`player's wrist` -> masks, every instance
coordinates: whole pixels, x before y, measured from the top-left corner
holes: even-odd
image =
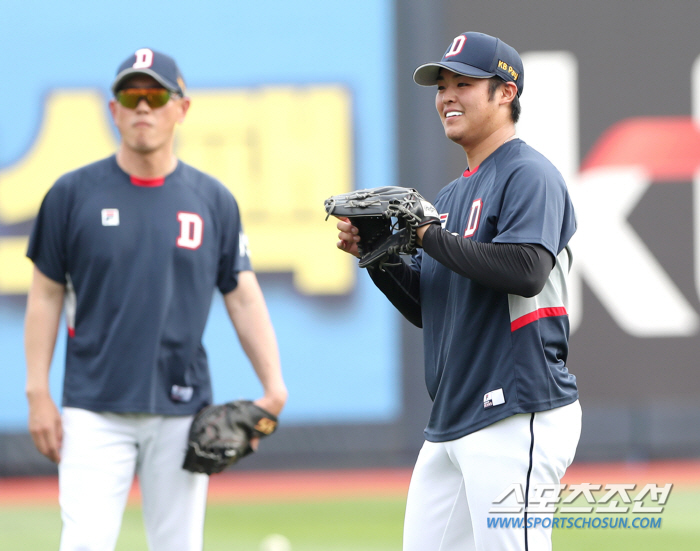
[[[266,389],[264,396],[255,402],[260,406],[275,414],[279,414],[284,407],[288,398],[288,392],[285,386],[281,385],[271,389]]]
[[[30,402],[47,398],[51,398],[50,390],[47,384],[35,384],[33,385],[27,385],[25,389],[25,394],[27,398]]]
[[[434,225],[431,223],[417,228],[416,233],[418,239],[417,244],[418,242],[418,246],[422,246],[423,238],[428,229]]]

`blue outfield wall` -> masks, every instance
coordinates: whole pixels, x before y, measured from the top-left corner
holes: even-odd
[[[341,180],[353,189],[398,184],[395,180],[394,21],[391,0],[336,2],[303,0],[257,3],[237,1],[192,3],[181,0],[152,4],[127,1],[118,6],[79,0],[68,5],[44,1],[3,5],[0,29],[3,81],[14,85],[0,87],[0,363],[4,380],[0,388],[0,432],[24,431],[28,413],[24,396],[25,364],[22,342],[26,277],[14,272],[28,270],[17,257],[33,221],[26,208],[27,193],[38,207],[36,172],[44,167],[29,154],[41,145],[47,158],[51,157],[50,145],[41,144],[47,125],[66,125],[52,129],[67,136],[63,147],[80,147],[81,125],[90,126],[94,121],[55,115],[64,107],[49,105],[49,99],[90,91],[103,100],[105,122],[112,135],[102,141],[117,140],[106,109],[109,87],[118,63],[138,48],[149,47],[174,55],[184,74],[196,107],[198,90],[228,97],[232,105],[241,98],[259,108],[280,108],[255,102],[267,91],[292,103],[308,92],[305,108],[315,120],[309,140],[324,141],[324,107],[314,114],[312,93],[331,93],[329,105],[340,105],[327,132],[350,137],[337,158],[346,160],[337,169]],[[400,366],[395,353],[400,341],[399,318],[367,278],[353,264],[325,272],[323,263],[314,271],[315,283],[300,287],[290,268],[274,265],[275,254],[266,249],[264,261],[256,263],[255,247],[252,254],[277,334],[290,398],[282,419],[289,424],[393,422],[401,412]],[[260,395],[260,388],[245,357],[218,294],[214,296],[204,341],[210,358],[216,401]],[[268,247],[272,235],[279,250],[293,250],[296,258],[315,258],[321,245],[336,254],[334,224],[326,221],[321,239],[310,240],[271,216],[259,222],[250,215],[259,242]],[[52,392],[59,403],[66,335],[62,327],[51,372]],[[304,191],[305,178],[279,178],[279,192]],[[322,194],[334,189],[317,188],[307,212],[323,220]],[[344,270],[344,284],[324,290],[323,279],[335,277],[335,270]],[[248,190],[241,202],[246,225],[246,208],[264,208]],[[310,151],[309,169],[331,161]],[[347,120],[338,115],[346,104],[351,106]],[[189,131],[186,120],[181,132]],[[279,127],[289,129],[284,119]]]

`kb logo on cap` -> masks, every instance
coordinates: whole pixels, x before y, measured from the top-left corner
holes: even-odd
[[[498,64],[498,68],[506,72],[511,75],[514,81],[517,81],[519,74],[518,72],[514,70],[514,68],[503,61],[499,59]]]

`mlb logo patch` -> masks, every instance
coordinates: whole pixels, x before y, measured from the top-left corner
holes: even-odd
[[[120,222],[119,215],[119,209],[110,208],[108,209],[102,209],[101,213],[102,221],[102,226],[119,226]]]
[[[172,385],[171,390],[171,399],[176,402],[188,402],[192,399],[193,393],[193,387],[189,387],[174,385]]]
[[[493,391],[486,393],[484,396],[483,405],[484,403],[484,409],[500,405],[505,403],[504,393],[502,387]]]

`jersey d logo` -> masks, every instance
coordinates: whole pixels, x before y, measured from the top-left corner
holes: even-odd
[[[203,220],[198,214],[186,212],[178,212],[177,217],[180,224],[180,234],[176,243],[178,247],[189,249],[198,249],[202,242],[203,232]]]
[[[477,198],[472,204],[469,216],[467,227],[465,230],[463,237],[467,238],[473,236],[478,228],[480,216],[482,208],[482,200]]]

